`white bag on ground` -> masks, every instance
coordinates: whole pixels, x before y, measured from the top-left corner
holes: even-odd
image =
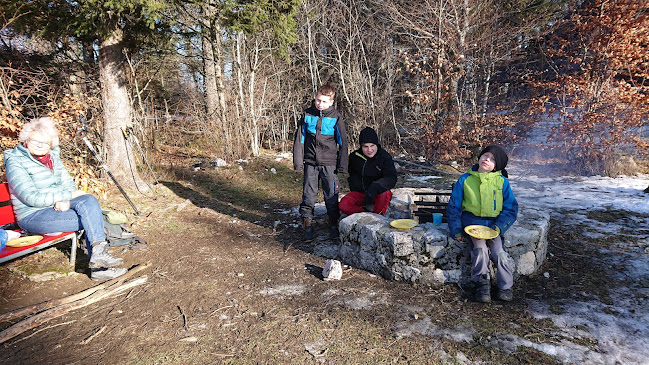
[[[323,269],[323,276],[325,280],[340,280],[343,272],[341,262],[337,260],[328,260],[325,265]]]

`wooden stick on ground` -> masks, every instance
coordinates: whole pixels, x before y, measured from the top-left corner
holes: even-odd
[[[150,263],[138,265],[129,270],[127,273],[119,277],[92,287],[73,295],[55,300],[47,301],[17,309],[0,315],[0,322],[4,322],[9,321],[61,305],[73,302],[88,296],[99,290],[101,290],[112,285],[117,282],[121,282],[132,277],[137,273],[147,268],[150,264]]]
[[[111,296],[130,289],[147,281],[147,276],[143,276],[125,283],[118,282],[104,289],[101,289],[86,297],[77,301],[57,306],[36,314],[35,315],[13,325],[0,333],[0,344],[30,329],[34,328],[66,313],[89,305]]]
[[[461,175],[461,172],[458,171],[457,173],[445,171],[432,167],[421,164],[416,163],[401,159],[396,158],[392,159],[396,162],[404,164],[412,165],[424,169],[437,172],[444,174]],[[457,172],[457,168],[452,167],[456,170]]]

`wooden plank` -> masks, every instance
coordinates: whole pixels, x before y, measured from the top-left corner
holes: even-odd
[[[433,202],[421,201],[417,201],[416,200],[415,205],[419,207],[419,206],[428,207],[428,206],[435,207],[444,207],[448,206],[448,203],[444,202]]]

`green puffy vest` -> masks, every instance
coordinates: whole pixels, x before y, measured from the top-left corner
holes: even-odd
[[[470,212],[476,216],[485,217],[497,217],[503,209],[503,196],[502,191],[504,182],[504,178],[500,171],[496,172],[482,173],[475,171],[469,171],[470,176],[465,179],[464,186],[464,198],[462,204],[462,209]]]

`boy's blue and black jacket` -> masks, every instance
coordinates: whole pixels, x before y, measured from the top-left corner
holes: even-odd
[[[318,110],[312,102],[311,108],[306,109],[297,129],[293,150],[293,157],[294,167],[297,171],[303,168],[304,163],[317,166],[336,166],[336,171],[346,173],[348,165],[348,145],[345,125],[342,116],[333,106],[322,111]]]
[[[516,220],[518,212],[518,204],[511,189],[508,179],[501,175],[501,171],[485,173],[479,173],[477,163],[466,173],[462,175],[454,185],[447,209],[448,224],[451,237],[457,237],[462,235],[464,226],[473,225],[482,225],[487,226],[503,234]]]

